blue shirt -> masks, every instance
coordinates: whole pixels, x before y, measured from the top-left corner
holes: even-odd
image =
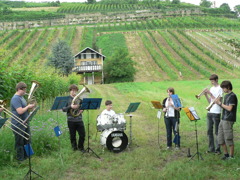
[[[23,97],[18,95],[14,95],[11,100],[11,112],[22,120],[22,122],[27,118],[29,114],[28,111],[27,111],[20,115],[18,114],[16,109],[21,108],[19,107],[25,108],[27,106],[27,102],[26,101]],[[16,126],[20,127],[21,125],[18,121],[13,118],[11,118],[12,120],[12,124],[16,125]],[[13,125],[12,127],[15,129],[15,128]]]

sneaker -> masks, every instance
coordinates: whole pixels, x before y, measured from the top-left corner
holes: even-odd
[[[83,153],[87,152],[83,149],[78,149]]]
[[[176,145],[175,150],[179,150],[181,148],[177,146]]]
[[[221,153],[221,151],[215,151],[216,156],[217,155],[220,155]]]
[[[208,151],[210,150],[206,151],[207,154],[216,153],[213,151]]]
[[[225,160],[229,160],[229,157],[224,156],[220,159]]]
[[[165,149],[167,150],[171,150],[171,147],[169,146]]]

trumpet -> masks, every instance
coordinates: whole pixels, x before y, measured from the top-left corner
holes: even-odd
[[[216,99],[209,104],[206,108],[206,110],[210,111],[210,110],[215,103],[221,98],[221,95],[219,94]]]
[[[202,92],[197,95],[194,96],[198,99],[200,99],[201,96],[205,94],[206,90],[208,90],[210,86],[206,86],[208,87],[204,88]]]
[[[74,97],[72,101],[72,105],[77,104],[81,104],[81,101],[80,96],[87,92],[88,93],[90,93],[90,90],[84,85],[82,86],[84,86],[82,90]],[[81,112],[80,113],[80,108],[78,109],[70,109],[70,114],[74,117],[75,117],[79,116]]]

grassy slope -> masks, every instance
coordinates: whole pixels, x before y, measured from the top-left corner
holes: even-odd
[[[59,147],[39,156],[40,149],[34,149],[36,153],[33,157],[32,162],[34,170],[48,179],[171,179],[238,179],[239,152],[240,143],[239,121],[234,125],[234,129],[236,149],[236,159],[228,162],[224,162],[220,160],[220,156],[205,154],[208,145],[206,131],[206,109],[207,103],[203,96],[199,101],[194,96],[210,83],[207,79],[203,81],[176,81],[166,82],[126,83],[107,85],[100,85],[88,86],[92,91],[91,97],[102,98],[102,104],[99,110],[90,111],[90,146],[102,159],[98,159],[92,154],[87,153],[83,155],[79,152],[71,152],[70,145],[65,119],[65,115],[61,113],[58,114],[59,124],[63,131],[63,135],[59,138]],[[168,152],[166,150],[166,143],[165,126],[162,118],[160,121],[160,148],[158,144],[158,121],[156,117],[157,111],[151,108],[150,100],[158,100],[162,101],[166,96],[166,89],[170,86],[175,87],[176,92],[182,100],[184,107],[194,106],[202,120],[197,122],[199,139],[199,149],[202,154],[204,161],[197,162],[197,156],[191,162],[187,157],[187,149],[190,148],[193,155],[196,151],[194,122],[190,122],[183,111],[181,113],[181,122],[180,126],[181,142],[181,150]],[[124,113],[130,102],[141,102],[139,109],[134,113],[133,120],[133,144],[123,152],[118,154],[111,153],[107,149],[103,152],[99,140],[102,133],[96,131],[96,117],[104,108],[104,101],[110,99],[113,101],[114,109],[117,113]],[[17,179],[24,176],[28,169],[27,161],[20,165],[14,162],[7,162],[8,166],[1,166],[0,179]],[[36,117],[37,120],[32,121],[32,127],[44,122],[49,124],[45,128],[52,125],[46,117],[56,119],[57,117],[56,112],[48,113],[43,109]],[[9,143],[13,144],[13,138],[10,131],[7,129],[0,132],[0,136],[4,137],[0,141],[3,146],[6,143],[5,138],[10,137]],[[234,88],[234,92],[239,92],[240,88],[240,80],[232,80]],[[57,137],[43,134],[47,141],[58,143]],[[127,128],[125,132],[129,137],[129,117],[125,116],[127,123]],[[37,134],[33,134],[33,142],[36,147],[39,142],[37,138]],[[85,111],[84,118],[85,125],[87,125],[87,114]],[[53,130],[48,128],[50,133]],[[10,147],[10,152],[14,149]],[[237,113],[239,118],[240,112]],[[86,140],[85,146],[88,145]],[[63,163],[61,163],[61,155]]]

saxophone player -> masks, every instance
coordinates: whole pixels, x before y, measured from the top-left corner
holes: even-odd
[[[70,94],[69,96],[69,100],[65,107],[62,108],[63,112],[66,112],[67,116],[67,120],[70,136],[70,140],[72,148],[74,151],[79,150],[82,152],[85,152],[84,148],[85,134],[85,130],[84,123],[82,118],[82,114],[83,110],[79,110],[79,114],[77,116],[73,116],[71,112],[71,110],[75,110],[79,109],[80,104],[73,104],[72,102],[75,96],[77,95],[78,89],[77,85],[73,84],[69,86],[69,90]],[[78,144],[77,142],[76,133],[78,133],[79,137]]]
[[[212,86],[209,91],[207,88],[205,91],[205,96],[208,101],[211,105],[211,103],[213,104],[211,108],[209,110],[208,108],[207,119],[207,128],[208,144],[208,148],[207,153],[212,153],[221,154],[220,146],[218,142],[217,135],[218,137],[218,128],[220,121],[221,111],[221,107],[217,104],[214,102],[218,99],[217,98],[221,100],[223,92],[223,91],[219,84],[218,83],[218,77],[216,74],[212,74],[209,79],[212,85]],[[215,142],[214,139],[214,133],[215,135]],[[213,130],[214,128],[214,132],[213,134]]]

